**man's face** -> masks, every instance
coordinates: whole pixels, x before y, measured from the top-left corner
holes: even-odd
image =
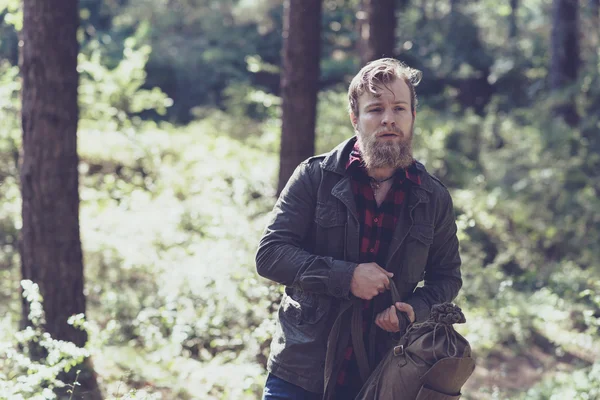
[[[358,143],[367,168],[380,168],[384,167],[401,168],[406,168],[413,162],[412,153],[412,141],[414,121],[416,114],[411,111],[411,94],[408,86],[403,79],[398,79],[385,85],[377,85],[376,94],[367,91],[358,97],[358,104],[359,116],[350,115],[358,138]]]

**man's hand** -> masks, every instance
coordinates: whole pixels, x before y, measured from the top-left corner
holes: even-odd
[[[393,273],[387,271],[374,262],[359,264],[354,271],[350,287],[350,290],[353,295],[362,299],[369,300],[388,289],[389,289],[389,278],[393,277]]]
[[[377,326],[384,330],[388,332],[399,332],[399,322],[397,314],[396,309],[407,314],[411,323],[415,322],[415,314],[412,306],[406,303],[398,302],[394,305],[393,305],[380,313],[376,316],[375,322]]]

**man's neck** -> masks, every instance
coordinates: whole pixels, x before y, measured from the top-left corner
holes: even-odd
[[[376,180],[382,180],[386,179],[390,177],[395,173],[396,169],[397,168],[389,167],[381,167],[379,168],[368,168],[367,171],[368,176],[375,179]]]

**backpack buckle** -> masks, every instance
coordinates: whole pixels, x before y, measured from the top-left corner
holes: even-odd
[[[403,355],[404,353],[404,346],[402,345],[397,345],[399,346],[395,346],[393,350],[395,356]]]

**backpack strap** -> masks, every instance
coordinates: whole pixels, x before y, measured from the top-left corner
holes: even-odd
[[[366,382],[371,372],[371,368],[365,347],[363,337],[362,302],[358,301],[354,303],[351,324],[351,332],[353,349],[357,362],[360,375],[363,382]],[[399,322],[400,333],[405,332],[410,323],[408,316],[403,312],[396,310]],[[389,280],[393,304],[402,301],[399,292],[393,280]],[[369,337],[370,351],[374,353],[375,345],[375,331],[376,327],[373,323]],[[371,354],[371,359],[374,360],[374,354]]]
[[[324,373],[324,393],[323,400],[329,400],[333,399],[337,378],[337,374],[339,370],[339,360],[343,359],[348,337],[348,332],[340,328],[342,327],[348,319],[349,312],[353,304],[348,304],[342,306],[334,323],[328,337]]]
[[[411,322],[407,314],[396,309],[395,308],[399,323],[399,331],[402,335],[411,323]],[[392,300],[394,307],[397,302],[402,302],[402,299],[396,285],[392,279],[390,279],[390,285]]]
[[[363,338],[363,332],[362,301],[358,301],[354,303],[351,325],[351,333],[353,350],[355,355],[360,375],[363,383],[367,380],[371,370],[369,364]]]

